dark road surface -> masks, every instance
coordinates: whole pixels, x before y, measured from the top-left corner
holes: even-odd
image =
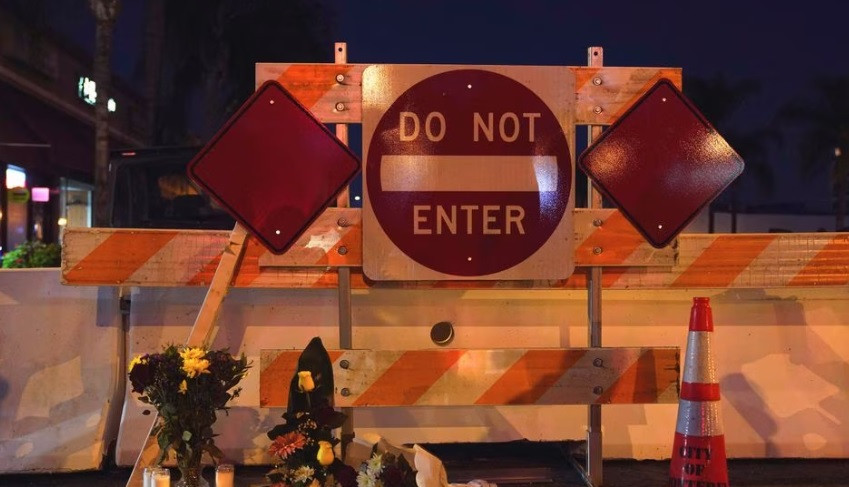
[[[511,487],[573,487],[583,486],[580,475],[563,456],[561,445],[542,443],[522,442],[488,446],[448,445],[426,445],[427,449],[443,459],[451,482],[464,482],[474,479],[480,479]],[[812,460],[794,459],[782,459],[764,460],[746,459],[728,461],[730,485],[736,487],[849,487],[849,459]],[[0,475],[0,487],[44,486],[51,487],[124,487],[130,472],[129,468],[111,468],[99,471],[70,473]],[[669,461],[605,460],[604,465],[604,487],[663,487],[667,485]],[[263,475],[270,469],[263,466],[236,466],[236,487],[260,486],[266,483]],[[204,472],[212,487],[213,469],[207,468]],[[172,469],[172,475],[178,475],[176,470]]]

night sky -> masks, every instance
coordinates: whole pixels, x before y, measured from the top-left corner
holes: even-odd
[[[335,40],[348,42],[348,62],[363,63],[439,63],[527,65],[578,65],[586,63],[586,48],[595,44],[604,47],[604,64],[614,66],[681,66],[686,76],[710,77],[720,72],[731,80],[752,79],[761,83],[763,91],[751,97],[733,120],[738,127],[766,126],[785,102],[810,96],[810,84],[816,75],[849,75],[849,27],[849,2],[834,0],[781,1],[714,0],[707,2],[672,0],[578,2],[564,0],[480,1],[441,0],[417,1],[337,1],[323,2],[328,6],[327,21],[331,24]],[[783,149],[776,148],[770,159],[778,182],[772,198],[761,197],[751,186],[748,203],[806,200],[811,208],[828,207],[826,177],[805,183],[803,192],[798,189],[795,147],[787,143]],[[144,11],[143,0],[123,0],[123,10],[117,26],[113,62],[116,71],[126,78],[133,78],[141,51]],[[64,15],[86,2],[57,2],[57,18],[73,19],[63,23],[65,32],[89,50],[93,44],[93,24],[89,15]],[[332,46],[328,46],[328,60],[332,60]]]

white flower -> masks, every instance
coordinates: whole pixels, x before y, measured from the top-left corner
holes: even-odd
[[[357,476],[357,487],[375,487],[375,478],[369,473],[364,471],[360,471]]]
[[[295,482],[306,482],[312,478],[314,474],[314,469],[308,466],[302,466],[294,471],[293,476]]]
[[[383,467],[382,464],[382,454],[375,454],[367,461],[367,471],[375,476],[377,476],[381,472]]]

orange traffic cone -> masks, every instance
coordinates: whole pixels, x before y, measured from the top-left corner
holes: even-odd
[[[714,361],[711,352],[711,340],[713,329],[712,314],[708,298],[696,297],[691,312],[684,370],[670,470],[669,487],[728,487],[728,476],[724,436],[720,411],[720,393]]]

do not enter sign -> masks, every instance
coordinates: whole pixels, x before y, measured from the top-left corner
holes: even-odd
[[[374,280],[472,279],[555,279],[569,277],[573,270],[571,245],[574,172],[572,158],[574,78],[569,68],[532,67],[372,66],[365,70],[363,80],[363,113],[365,169],[364,241],[364,273]]]

